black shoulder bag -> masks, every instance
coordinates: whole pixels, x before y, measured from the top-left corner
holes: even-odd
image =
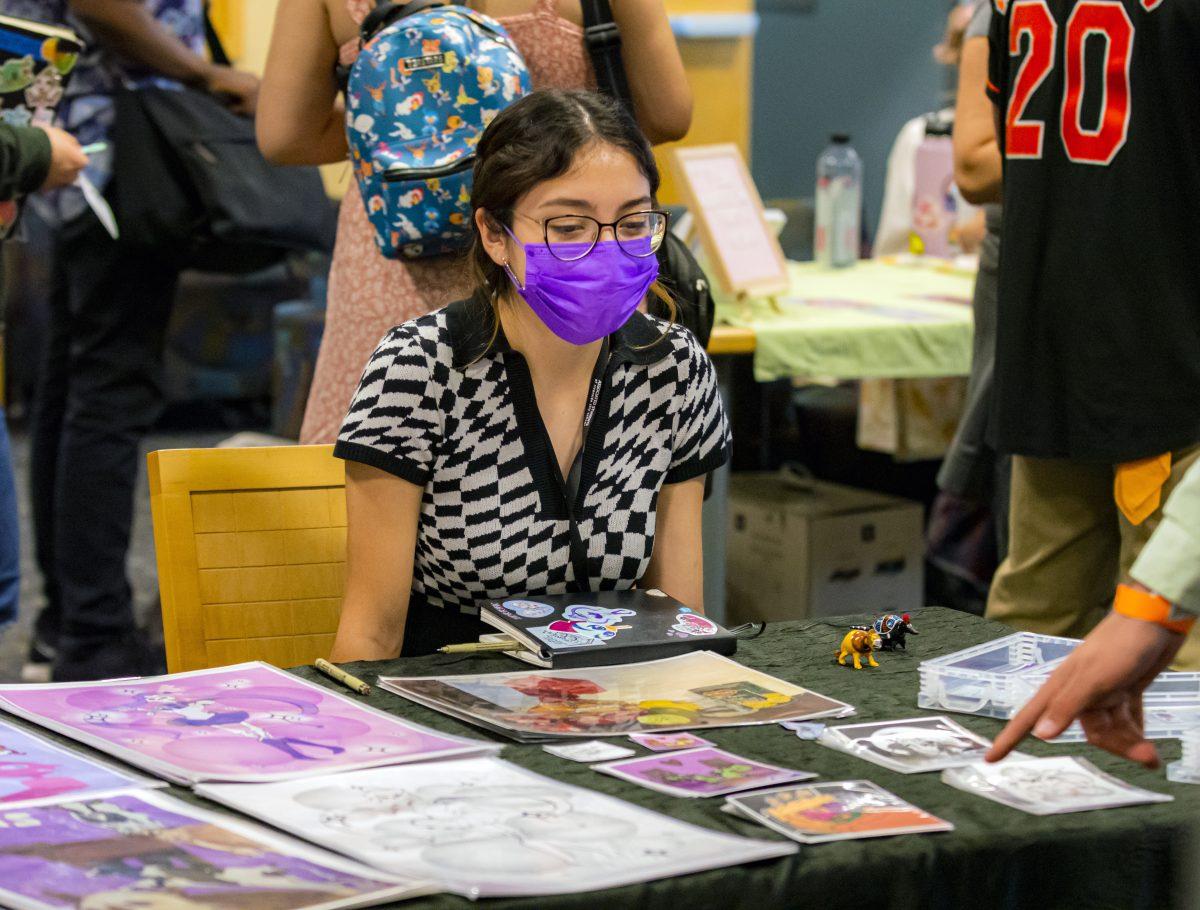
[[[694,334],[703,346],[707,346],[714,322],[714,304],[708,279],[686,244],[673,233],[669,231],[664,242],[658,251],[660,281],[670,292],[678,307],[677,321]],[[613,18],[609,0],[582,0],[585,43],[593,65],[600,90],[619,101],[630,114],[634,115],[634,107],[621,55],[621,39],[618,27]],[[649,307],[651,313],[661,318],[668,318],[667,306],[661,301],[651,296]]]
[[[283,167],[270,164],[257,149],[253,121],[233,113],[214,96],[190,88],[174,89],[147,87],[118,90],[114,131],[114,177],[110,195],[124,242],[178,253],[188,268],[235,274],[262,269],[297,251],[331,251],[336,227],[336,213],[316,167]],[[206,17],[206,29],[213,61],[226,66],[230,62]]]

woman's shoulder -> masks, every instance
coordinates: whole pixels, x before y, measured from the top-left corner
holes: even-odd
[[[386,333],[379,343],[371,359],[372,365],[381,366],[402,363],[413,366],[423,363],[427,365],[439,360],[449,360],[451,353],[447,318],[444,309],[426,314],[395,326]]]
[[[666,345],[667,356],[674,362],[681,365],[687,365],[690,369],[711,367],[708,355],[693,332],[678,322],[672,322],[646,313],[645,317],[661,334],[661,340],[655,343]]]

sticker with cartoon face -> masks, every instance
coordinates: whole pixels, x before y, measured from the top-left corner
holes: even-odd
[[[622,608],[609,608],[587,605],[570,605],[563,612],[563,618],[552,622],[546,626],[528,629],[529,633],[553,647],[573,647],[602,645],[615,638],[621,630],[631,628],[628,624],[622,624],[620,620],[636,616],[636,611]]]
[[[498,605],[492,605],[497,611],[513,616],[525,619],[534,619],[546,617],[553,613],[553,607],[547,604],[530,600],[507,600]]]
[[[680,637],[703,636],[715,635],[719,629],[716,623],[684,607],[676,616],[675,623],[668,632],[668,636]]]

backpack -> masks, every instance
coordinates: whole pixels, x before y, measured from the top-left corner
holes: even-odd
[[[381,3],[361,23],[361,51],[345,78],[346,121],[353,171],[380,251],[387,258],[419,258],[463,250],[470,236],[472,172],[477,144],[485,128],[503,108],[532,90],[528,69],[509,35],[498,22],[473,10],[439,0],[416,0],[407,4]]]
[[[694,334],[702,346],[707,347],[715,318],[715,306],[708,279],[686,243],[670,230],[657,253],[660,281],[671,294],[678,307],[677,321]],[[634,109],[621,54],[621,40],[618,28],[613,18],[609,0],[582,0],[585,40],[600,91],[619,101],[632,116]],[[652,295],[647,304],[651,314],[664,319],[669,316],[666,306]]]

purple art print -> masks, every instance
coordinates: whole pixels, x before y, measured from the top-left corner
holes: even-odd
[[[161,786],[160,782],[121,772],[60,747],[9,724],[0,722],[0,810],[83,797],[120,789]]]
[[[654,756],[616,761],[594,766],[598,770],[662,792],[680,796],[704,797],[787,783],[814,777],[812,773],[763,764],[711,746]]]
[[[204,780],[266,781],[430,758],[495,750],[491,744],[441,734],[355,702],[264,664],[254,663],[153,678],[97,683],[0,687],[0,707],[176,781],[188,783]]]
[[[123,794],[105,798],[0,812],[0,904],[6,907],[93,910],[291,910],[361,906],[408,893],[426,893],[432,889],[416,881],[404,886],[306,846],[154,794]]]

